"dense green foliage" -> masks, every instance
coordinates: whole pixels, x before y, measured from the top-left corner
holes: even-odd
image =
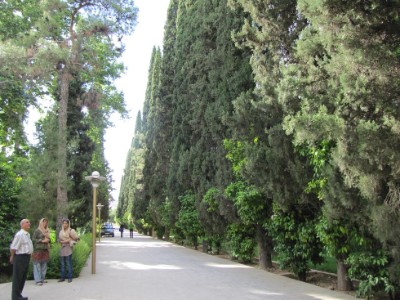
[[[364,297],[383,290],[390,299],[400,299],[400,250],[399,133],[399,123],[400,1],[389,1],[235,0],[203,1],[171,0],[169,9],[162,54],[156,48],[153,53],[143,114],[137,122],[141,123],[127,160],[127,167],[121,190],[136,222],[156,230],[159,236],[197,243],[197,238],[202,238],[218,250],[225,244],[233,258],[248,261],[258,252],[261,267],[268,267],[269,255],[274,254],[282,266],[294,271],[302,280],[306,280],[307,271],[311,266],[322,262],[327,255],[336,259],[338,268],[339,289],[352,289],[349,277],[361,280],[358,293]],[[137,162],[134,169],[130,165],[133,160]]]
[[[282,266],[296,273],[304,281],[310,266],[321,263],[327,255],[336,259],[340,290],[352,288],[350,279],[360,279],[358,295],[367,296],[383,291],[391,299],[400,299],[400,140],[398,103],[400,96],[400,1],[226,0],[170,0],[163,47],[153,49],[148,75],[148,83],[142,112],[138,114],[118,200],[117,218],[123,223],[133,222],[141,232],[198,246],[200,238],[204,240],[205,251],[227,249],[233,258],[249,263],[258,253],[260,268],[270,268],[274,255]],[[74,227],[87,228],[91,210],[91,187],[83,178],[95,169],[109,178],[99,189],[98,200],[107,206],[111,179],[104,155],[104,135],[112,112],[125,113],[123,96],[114,88],[113,81],[123,70],[119,37],[132,31],[137,20],[133,1],[46,1],[40,2],[11,0],[0,2],[0,178],[1,182],[0,223],[2,241],[9,242],[22,216],[30,217],[34,225],[44,215],[50,218],[50,227],[55,227],[61,216],[70,216]],[[28,145],[23,129],[29,105],[42,109],[43,99],[50,100],[51,106],[37,125],[37,145]],[[0,248],[0,265],[6,266],[6,247]]]
[[[124,49],[123,37],[131,33],[136,26],[137,11],[133,1],[108,0],[100,1],[73,0],[25,1],[0,1],[0,153],[1,176],[0,228],[2,233],[0,255],[1,273],[9,273],[9,246],[13,236],[19,228],[19,221],[24,217],[29,218],[34,225],[43,217],[47,217],[51,228],[59,229],[62,218],[68,217],[73,227],[85,231],[89,230],[92,211],[92,186],[84,178],[95,170],[108,179],[98,189],[97,200],[103,204],[102,217],[108,219],[112,178],[104,154],[104,140],[105,130],[112,125],[109,120],[112,113],[126,116],[124,95],[115,88],[114,82],[125,69],[119,59]],[[42,115],[36,125],[36,141],[30,146],[25,135],[24,125],[30,109],[35,109]],[[85,249],[76,272],[80,271],[90,249]],[[54,261],[59,254],[53,249]]]
[[[0,239],[1,243],[0,250],[0,265],[5,274],[10,274],[12,269],[9,263],[9,246],[11,243],[15,233],[18,229],[22,214],[19,212],[17,199],[20,189],[21,178],[15,174],[9,161],[4,155],[4,154],[0,152],[0,184],[1,188],[0,199]]]

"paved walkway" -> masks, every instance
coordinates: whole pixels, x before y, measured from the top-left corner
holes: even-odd
[[[74,279],[72,283],[63,282],[59,283],[55,279],[42,286],[35,286],[34,281],[28,281],[22,294],[30,300],[110,300],[119,299],[128,300],[132,299],[139,300],[249,300],[267,299],[272,300],[355,300],[351,296],[273,274],[257,269],[179,246],[168,242],[158,240],[135,233],[133,239],[129,239],[129,232],[125,231],[125,236],[121,239],[117,230],[115,238],[103,238],[97,246],[97,255],[96,274],[91,275],[91,257],[88,261],[79,278]],[[11,283],[0,284],[0,300],[10,300]]]

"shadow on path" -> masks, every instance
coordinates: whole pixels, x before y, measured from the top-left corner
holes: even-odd
[[[31,300],[53,299],[58,300],[112,300],[116,299],[155,300],[242,300],[246,299],[253,300],[265,299],[272,300],[349,300],[353,297],[273,274],[251,267],[182,247],[171,243],[135,233],[133,238],[129,238],[129,231],[124,237],[104,238],[97,245],[97,253],[96,274],[91,274],[91,261],[90,257],[79,278],[74,279],[72,283],[59,283],[53,280],[41,287],[35,286],[33,281],[27,281],[23,294]],[[10,300],[11,284],[0,284],[0,300]]]

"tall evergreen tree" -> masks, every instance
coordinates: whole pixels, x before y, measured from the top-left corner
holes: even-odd
[[[95,166],[103,174],[109,174],[104,157],[101,139],[104,134],[105,124],[98,120],[104,118],[101,113],[96,117],[96,112],[90,110],[86,112],[82,109],[82,105],[70,102],[68,120],[68,135],[67,140],[69,146],[67,150],[68,160],[67,168],[70,181],[68,189],[69,202],[64,216],[69,217],[75,226],[80,227],[87,226],[92,212],[91,189],[83,178],[84,174]],[[57,189],[57,154],[56,150],[58,145],[57,134],[57,113],[51,110],[45,118],[41,119],[37,125],[38,144],[31,146],[30,157],[30,168],[24,171],[23,187],[21,197],[25,213],[35,222],[45,215],[49,218],[50,224],[54,227],[52,220],[56,219],[57,213],[54,209],[56,205]],[[102,213],[108,215],[109,185],[104,183],[105,188],[100,188],[98,195],[99,202],[106,205]],[[73,80],[70,89],[70,97],[75,99],[80,97],[81,91],[78,80]]]
[[[145,196],[149,201],[149,211],[157,228],[157,232],[163,232],[164,230],[161,221],[162,217],[160,209],[165,201],[164,186],[165,177],[161,176],[163,175],[162,170],[164,169],[163,162],[159,154],[160,149],[168,146],[160,144],[162,142],[159,137],[163,130],[163,124],[160,123],[161,119],[162,109],[160,106],[160,98],[159,93],[161,69],[161,52],[159,48],[154,48],[152,55],[149,73],[149,77],[148,86],[146,94],[146,103],[148,103],[148,111],[146,123],[145,142],[145,162],[143,174]]]
[[[232,101],[244,90],[254,88],[247,54],[236,48],[231,39],[231,31],[240,28],[240,19],[237,14],[228,8],[226,1],[201,1],[197,2],[179,1],[177,16],[174,54],[175,58],[175,76],[172,106],[173,110],[172,127],[171,157],[168,182],[168,198],[179,207],[177,199],[187,191],[193,190],[195,195],[198,208],[207,191],[213,188],[218,188],[222,191],[232,179],[232,171],[223,146],[223,139],[231,135],[230,128],[222,121],[232,111]]]
[[[245,19],[241,31],[235,34],[236,45],[240,47],[247,47],[252,51],[251,62],[255,77],[256,87],[253,94],[248,93],[237,99],[235,103],[235,112],[231,120],[235,130],[235,140],[243,142],[246,159],[241,171],[241,175],[249,184],[254,186],[265,195],[265,206],[269,208],[269,216],[265,216],[266,224],[261,228],[264,239],[271,246],[271,233],[264,230],[271,227],[268,224],[274,206],[276,215],[295,224],[299,231],[306,227],[311,228],[309,219],[317,219],[320,211],[318,201],[314,195],[305,193],[305,189],[308,180],[312,174],[312,169],[307,166],[307,162],[292,145],[292,138],[286,134],[282,127],[285,115],[282,107],[278,100],[278,94],[276,87],[282,78],[280,70],[281,65],[291,60],[294,52],[293,46],[299,32],[305,23],[296,10],[296,1],[269,1],[259,2],[243,0],[229,2],[234,7],[243,9],[249,14],[249,18]],[[303,281],[305,278],[309,259],[319,260],[320,243],[314,243],[317,238],[315,232],[309,232],[315,239],[310,236],[308,241],[300,240],[276,239],[278,248],[290,250],[280,257],[285,266],[296,272]],[[308,249],[307,253],[303,251],[294,251],[294,247]],[[290,228],[282,226],[280,230],[286,230]]]
[[[144,166],[145,147],[143,130],[141,112],[139,111],[136,118],[136,122],[134,134],[130,148],[128,152],[123,176],[121,182],[121,186],[117,210],[117,217],[122,220],[126,212],[132,217],[133,221],[136,225],[136,228],[141,232],[145,231],[143,225],[149,222],[147,215],[148,206],[148,202],[144,196],[143,170]]]
[[[57,176],[58,180],[57,189],[58,224],[61,224],[61,219],[65,214],[67,207],[68,180],[67,173],[67,140],[68,104],[70,100],[70,84],[76,74],[80,76],[80,81],[85,83],[85,89],[84,98],[87,106],[99,106],[101,95],[109,95],[109,90],[102,88],[106,85],[121,72],[121,66],[115,63],[115,59],[120,55],[120,47],[109,40],[108,36],[120,37],[131,32],[135,25],[136,19],[136,11],[131,1],[101,1],[93,2],[80,0],[67,2],[52,0],[39,3],[44,16],[35,23],[34,29],[25,35],[23,41],[29,50],[29,55],[34,63],[29,66],[31,74],[35,72],[46,74],[53,79],[58,89],[57,95],[58,137],[58,169]],[[121,105],[113,97],[114,103],[108,101],[108,109],[121,110]],[[103,104],[103,109],[107,106]]]
[[[28,109],[30,105],[36,105],[36,97],[39,93],[38,85],[41,81],[33,74],[27,74],[26,69],[26,65],[29,60],[29,54],[27,58],[25,45],[21,45],[20,41],[23,40],[28,30],[30,30],[37,19],[41,17],[42,12],[35,1],[29,0],[22,3],[21,1],[12,0],[0,2],[0,112],[0,151],[5,151],[6,148],[20,154],[24,155],[27,149],[27,142],[25,137],[23,124],[28,115]],[[35,82],[31,81],[35,78]]]
[[[397,125],[399,116],[396,102],[399,96],[399,70],[398,65],[399,49],[398,44],[399,36],[398,1],[382,2],[358,2],[322,1],[311,5],[310,1],[299,1],[299,10],[311,22],[303,31],[297,44],[297,60],[285,68],[285,79],[282,83],[282,101],[287,107],[289,114],[286,125],[287,129],[295,134],[297,143],[307,142],[313,144],[319,143],[323,138],[335,141],[336,145],[332,152],[333,163],[340,171],[348,188],[357,188],[361,196],[365,199],[363,210],[370,219],[370,229],[383,244],[385,250],[391,258],[390,277],[396,288],[395,295],[399,295],[399,248],[398,213],[398,155],[397,146],[398,142]],[[345,206],[354,206],[354,198],[347,198]]]
[[[167,182],[170,164],[170,157],[172,137],[173,99],[175,71],[175,58],[174,54],[176,27],[176,23],[178,0],[172,0],[169,5],[164,33],[163,48],[163,52],[161,60],[160,79],[157,94],[157,106],[156,111],[157,113],[154,126],[155,132],[153,149],[157,155],[155,169],[157,176],[157,181],[152,185],[156,188],[153,193],[155,202],[161,206],[159,216],[163,233],[167,240],[169,237],[169,233],[174,223],[174,215],[172,212],[178,210],[171,207],[171,203],[167,193]]]
[[[190,146],[191,132],[189,121],[191,113],[191,106],[188,100],[193,98],[188,96],[189,91],[188,87],[188,83],[195,74],[194,70],[188,71],[189,67],[185,67],[188,63],[188,58],[191,53],[191,46],[194,36],[201,26],[194,26],[191,22],[199,19],[194,14],[190,14],[196,4],[190,1],[180,0],[175,4],[174,14],[170,16],[176,18],[175,22],[170,21],[169,24],[176,27],[174,34],[174,42],[173,55],[173,65],[175,72],[173,79],[173,87],[171,104],[172,106],[172,135],[170,150],[170,159],[167,183],[167,195],[172,204],[176,221],[180,206],[178,198],[191,188],[190,179],[190,173],[188,169],[188,155]]]

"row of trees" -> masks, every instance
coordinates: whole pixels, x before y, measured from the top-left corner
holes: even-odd
[[[400,185],[399,150],[400,48],[399,19],[400,1],[220,0],[171,0],[165,30],[163,49],[154,48],[148,75],[148,84],[143,111],[137,116],[135,134],[127,158],[116,215],[131,214],[140,230],[154,229],[160,237],[191,241],[196,247],[199,237],[208,240],[217,251],[224,243],[228,244],[232,257],[250,261],[257,247],[261,269],[271,267],[273,255],[282,266],[295,272],[304,281],[311,263],[321,263],[327,255],[336,258],[340,290],[352,289],[352,279],[361,280],[358,291],[361,296],[384,290],[391,299],[400,299]]]
[[[115,87],[113,82],[125,69],[119,59],[123,51],[122,37],[131,33],[135,27],[137,14],[133,1],[109,0],[48,0],[44,1],[28,0],[9,0],[0,2],[0,168],[1,196],[0,228],[1,236],[0,262],[2,272],[9,271],[8,257],[9,245],[22,217],[28,217],[34,225],[43,216],[49,217],[50,226],[60,228],[62,218],[69,217],[74,227],[89,229],[92,209],[92,187],[83,178],[95,170],[107,176],[107,183],[100,186],[97,199],[104,205],[103,215],[107,217],[112,179],[104,155],[104,132],[111,125],[109,121],[111,113],[126,114],[123,95]],[[29,145],[24,132],[24,123],[32,106],[42,113],[42,117],[36,125],[36,145]]]

